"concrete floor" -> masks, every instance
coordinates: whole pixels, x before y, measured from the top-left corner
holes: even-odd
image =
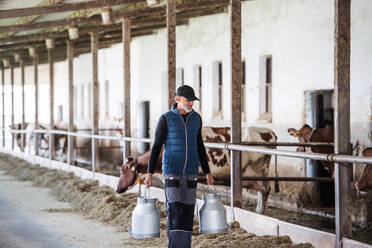
[[[0,248],[7,248],[71,248],[90,247],[105,248],[124,247],[121,245],[123,240],[129,238],[129,234],[120,230],[116,227],[108,226],[96,221],[86,219],[82,216],[73,212],[70,204],[57,201],[53,196],[48,193],[50,189],[32,187],[30,182],[23,182],[15,181],[14,178],[3,174],[4,172],[0,171]]]

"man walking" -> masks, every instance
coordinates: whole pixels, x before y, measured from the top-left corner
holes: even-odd
[[[155,133],[155,138],[148,166],[148,172],[144,183],[148,186],[151,186],[154,169],[164,143],[164,148],[162,166],[165,182],[168,246],[170,248],[186,248],[191,247],[191,238],[193,226],[194,210],[196,199],[196,195],[198,168],[199,162],[209,184],[213,184],[214,179],[211,175],[207,160],[205,147],[201,136],[202,122],[200,115],[192,109],[195,100],[199,100],[195,95],[193,88],[187,85],[183,85],[177,89],[176,98],[176,103],[173,104],[172,109],[162,115],[158,122]]]

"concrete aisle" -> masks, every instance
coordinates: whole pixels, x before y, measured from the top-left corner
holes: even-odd
[[[5,175],[3,171],[0,171],[0,248],[80,248],[84,247],[95,248],[106,248],[123,247],[121,244],[124,239],[129,238],[129,234],[121,231],[116,227],[108,226],[93,220],[84,219],[84,217],[72,211],[72,206],[68,203],[57,201],[53,196],[48,193],[49,189],[44,188],[32,187],[30,182],[23,182],[15,181],[13,177]]]

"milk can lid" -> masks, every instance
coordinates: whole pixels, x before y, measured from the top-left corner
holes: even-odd
[[[220,195],[219,195],[216,193],[212,194],[203,194],[202,197],[203,200],[209,200],[216,199],[220,199]]]
[[[145,198],[144,196],[140,196],[137,198],[137,202],[140,203],[156,203],[157,199],[158,198]]]

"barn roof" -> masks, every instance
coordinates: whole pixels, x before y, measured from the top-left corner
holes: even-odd
[[[103,0],[99,1],[91,0],[2,0],[0,4],[0,59],[7,59],[14,64],[14,54],[18,54],[26,65],[32,63],[32,59],[29,55],[29,47],[34,47],[37,51],[39,58],[39,64],[48,62],[46,43],[46,39],[53,39],[55,46],[54,53],[55,61],[66,60],[66,42],[69,38],[68,29],[73,28],[78,28],[79,38],[74,40],[75,49],[74,56],[90,52],[90,32],[99,31],[99,47],[103,48],[122,41],[122,18],[131,18],[131,33],[132,37],[151,34],[158,29],[166,26],[166,5],[164,0],[152,6],[148,6],[146,0]],[[177,0],[177,25],[187,24],[190,18],[226,12],[229,0]],[[102,12],[110,13],[111,24],[103,24]]]

